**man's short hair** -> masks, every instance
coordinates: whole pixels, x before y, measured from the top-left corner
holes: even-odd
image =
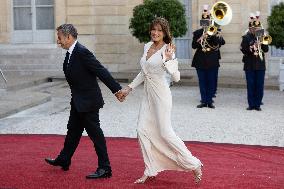
[[[73,38],[77,39],[77,34],[78,36],[77,29],[73,26],[75,25],[69,24],[64,24],[60,25],[60,26],[56,28],[56,30],[62,32],[62,33],[64,36],[68,36],[70,34]]]

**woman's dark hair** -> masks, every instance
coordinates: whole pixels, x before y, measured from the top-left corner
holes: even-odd
[[[172,43],[172,37],[170,31],[170,29],[168,21],[164,18],[160,17],[156,17],[152,22],[150,25],[149,32],[151,35],[151,30],[153,30],[155,25],[160,25],[164,34],[164,36],[163,41],[167,44]]]

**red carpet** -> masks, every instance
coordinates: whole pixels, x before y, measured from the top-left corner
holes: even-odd
[[[134,180],[143,174],[143,163],[138,144],[137,139],[117,138],[107,138],[108,148],[113,170],[113,176],[111,179],[95,180],[86,180],[85,176],[96,169],[96,156],[91,143],[88,137],[83,137],[79,146],[73,158],[72,165],[69,171],[63,172],[60,168],[47,165],[44,161],[44,157],[55,157],[60,150],[63,144],[64,136],[48,135],[0,135],[0,188],[13,189],[32,189],[49,188],[51,189],[60,188],[64,189],[71,188],[77,189],[84,188],[174,188],[178,189],[185,188],[224,188],[229,189],[234,188],[238,189],[251,188],[257,189],[262,188],[268,189],[273,188],[284,189],[284,148],[255,146],[220,144],[193,142],[186,142],[188,147],[194,155],[201,159],[204,165],[204,176],[200,186],[196,186],[193,181],[192,173],[169,171],[163,172],[154,180],[142,185],[137,185],[133,184]]]

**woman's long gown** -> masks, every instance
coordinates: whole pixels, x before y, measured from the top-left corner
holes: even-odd
[[[170,89],[166,79],[166,73],[162,65],[162,53],[166,50],[166,45],[165,45],[153,55],[146,60],[147,53],[153,42],[150,42],[145,45],[143,55],[140,62],[142,68],[140,72],[129,86],[133,89],[144,82],[144,95],[139,113],[137,133],[145,164],[145,168],[144,175],[149,176],[154,176],[164,170],[170,170],[189,171],[197,169],[201,165],[201,161],[192,155],[183,142],[175,133],[171,125],[171,120],[172,98]]]

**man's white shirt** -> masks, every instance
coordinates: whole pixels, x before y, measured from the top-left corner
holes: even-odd
[[[69,54],[68,65],[69,63],[69,61],[71,56],[76,44],[77,44],[77,39],[71,46],[68,50]]]

